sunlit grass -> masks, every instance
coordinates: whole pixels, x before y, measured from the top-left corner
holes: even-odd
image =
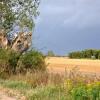
[[[24,94],[27,99],[28,100],[100,100],[100,77],[84,75],[82,75],[79,73],[74,72],[71,71],[69,75],[65,74],[66,75],[50,73],[44,72],[45,73],[40,72],[34,73],[29,73],[26,75],[13,76],[11,77],[7,80],[0,80],[0,85],[5,88],[8,88],[13,90],[17,90]]]

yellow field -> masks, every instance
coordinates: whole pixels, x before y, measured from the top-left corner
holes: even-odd
[[[46,63],[48,63],[48,69],[49,71],[58,72],[63,72],[66,70],[64,69],[69,70],[70,70],[74,68],[75,67],[77,67],[80,71],[84,72],[95,73],[100,73],[100,60],[95,60],[81,59],[69,59],[66,57],[48,57],[50,58],[46,58]]]

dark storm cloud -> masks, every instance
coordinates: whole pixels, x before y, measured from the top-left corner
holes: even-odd
[[[38,48],[44,48],[43,51],[52,50],[56,53],[59,54],[64,54],[70,51],[83,49],[88,48],[100,48],[99,44],[100,42],[100,0],[43,0],[41,1],[40,10],[40,15],[36,22],[36,28],[34,34],[35,37],[40,37],[36,39],[35,40],[35,44],[37,47]]]

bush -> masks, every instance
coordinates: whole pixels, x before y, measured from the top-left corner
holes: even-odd
[[[72,93],[73,100],[100,100],[100,83],[98,82],[99,83],[95,83],[91,84],[93,83],[89,84],[78,86],[75,88],[73,88]]]
[[[19,60],[20,54],[15,52],[11,50],[0,49],[0,76],[2,77],[6,77],[12,75],[10,74],[15,74],[16,72],[16,68],[18,60]]]
[[[98,59],[100,59],[100,52],[98,55]]]
[[[37,51],[28,51],[27,53],[23,54],[18,53],[12,50],[10,50],[0,49],[0,77],[5,78],[9,77],[9,76],[14,74],[18,74],[18,72],[26,74],[25,73],[29,71],[30,71],[32,72],[36,70],[42,70],[42,71],[46,69],[45,58],[42,53],[41,53]]]
[[[19,60],[17,67],[18,67],[17,70],[19,73],[23,73],[24,74],[28,72],[32,72],[38,70],[42,70],[43,72],[46,68],[45,59],[44,55],[40,52],[33,50],[31,51],[30,51],[22,55]]]
[[[19,53],[12,51],[10,53],[8,62],[10,67],[11,73],[16,74],[16,70],[17,64],[21,55]]]

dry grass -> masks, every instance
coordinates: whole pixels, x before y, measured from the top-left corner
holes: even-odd
[[[66,57],[50,57],[46,59],[46,63],[48,63],[48,68],[51,73],[52,71],[55,72],[63,72],[66,70],[64,69],[69,70],[70,70],[74,68],[75,67],[77,67],[81,72],[90,73],[98,73],[96,74],[100,73],[100,60],[96,60],[82,59],[69,59]]]
[[[48,67],[49,71],[41,72],[42,71],[37,71],[33,73],[28,72],[26,75],[22,75],[12,76],[7,80],[0,80],[0,85],[5,88],[16,90],[23,94],[26,99],[27,100],[100,100],[100,76],[95,74],[92,74],[89,72],[95,73],[99,73],[100,69],[100,67],[97,65],[100,65],[100,61],[98,60],[84,60],[74,59],[62,58],[58,58],[54,57],[56,58],[47,58],[46,61],[49,65]],[[86,74],[82,73],[79,71],[86,72],[91,74]],[[93,68],[97,70],[98,71],[91,70],[91,68]],[[59,72],[63,72],[63,74],[61,73]],[[99,70],[96,69],[97,67]],[[93,63],[94,67],[92,65]],[[20,100],[22,100],[21,98]],[[72,64],[74,65],[71,65]],[[54,65],[56,66],[53,66]],[[79,69],[80,67],[80,70]],[[57,73],[54,73],[55,72]]]
[[[46,73],[41,72],[31,73],[27,73],[27,75],[12,76],[9,80],[0,80],[0,85],[5,88],[16,90],[20,91],[20,93],[24,94],[26,98],[26,100],[100,100],[99,96],[97,94],[96,97],[97,99],[89,99],[95,97],[95,95],[95,93],[100,95],[100,77],[95,76],[91,75],[83,75],[79,72],[78,72],[76,67],[68,73],[67,74],[67,70],[65,74],[53,73],[44,72]],[[77,95],[79,95],[79,98],[76,99]],[[88,99],[83,99],[84,97],[84,96]],[[87,94],[83,94],[86,92],[87,92]],[[22,100],[24,99],[20,99],[18,100]]]

